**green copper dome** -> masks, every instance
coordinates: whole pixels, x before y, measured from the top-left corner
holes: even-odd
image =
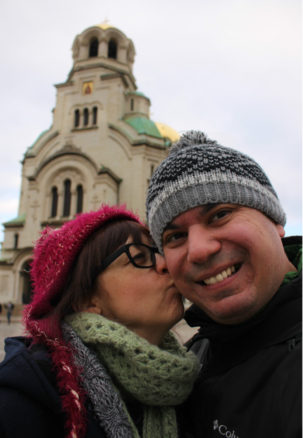
[[[151,120],[146,117],[142,116],[130,116],[123,120],[135,129],[138,133],[139,134],[143,134],[158,138],[162,138],[162,136],[159,131],[155,123]]]

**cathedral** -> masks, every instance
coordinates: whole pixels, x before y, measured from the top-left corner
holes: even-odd
[[[75,38],[72,46],[73,66],[65,82],[55,85],[57,94],[51,127],[43,132],[25,153],[22,163],[22,178],[18,212],[17,216],[4,224],[4,240],[2,244],[0,263],[0,303],[11,301],[18,305],[30,302],[31,288],[29,273],[33,244],[45,226],[58,227],[78,213],[97,209],[102,203],[123,204],[145,218],[145,195],[150,176],[167,154],[168,146],[179,137],[171,127],[150,120],[150,99],[138,90],[132,70],[135,56],[135,45],[122,31],[107,24],[102,24],[85,30]]]

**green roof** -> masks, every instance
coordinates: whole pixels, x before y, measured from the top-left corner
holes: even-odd
[[[135,129],[138,133],[139,134],[143,134],[158,138],[162,138],[162,137],[157,127],[154,122],[146,117],[142,116],[130,116],[123,120]]]
[[[148,100],[148,97],[143,93],[139,91],[135,90],[136,91],[129,91],[125,94],[130,95],[135,95],[147,98]]]
[[[25,214],[22,214],[13,219],[4,223],[4,226],[10,226],[19,225],[23,225],[25,222]]]
[[[32,145],[28,147],[27,152],[34,147],[34,146],[42,137],[45,133],[49,131],[49,129],[45,129],[47,130],[42,131],[38,136]]]

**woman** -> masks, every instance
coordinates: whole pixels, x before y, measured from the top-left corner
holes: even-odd
[[[169,438],[178,436],[175,412],[175,406],[183,402],[189,394],[198,371],[198,364],[193,355],[185,351],[168,331],[183,315],[182,299],[166,270],[165,265],[153,246],[148,232],[135,215],[124,208],[104,206],[98,211],[83,214],[56,230],[45,229],[35,247],[31,273],[33,284],[33,298],[25,313],[25,324],[29,336],[25,338],[13,338],[7,341],[7,355],[0,368],[0,437],[67,437],[71,438],[90,437],[134,437]]]

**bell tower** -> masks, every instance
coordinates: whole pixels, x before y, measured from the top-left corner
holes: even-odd
[[[16,303],[27,303],[30,298],[30,282],[28,276],[33,244],[45,226],[58,227],[79,213],[97,209],[102,203],[115,204],[125,204],[145,219],[145,194],[151,173],[166,156],[168,146],[179,137],[175,131],[150,119],[150,99],[138,90],[133,73],[135,50],[133,42],[120,30],[108,24],[101,24],[87,29],[75,37],[72,47],[73,65],[65,81],[56,85],[56,103],[51,127],[44,131],[26,151],[22,163],[22,176],[18,216],[4,224],[5,229],[0,262],[0,303],[10,300]]]

